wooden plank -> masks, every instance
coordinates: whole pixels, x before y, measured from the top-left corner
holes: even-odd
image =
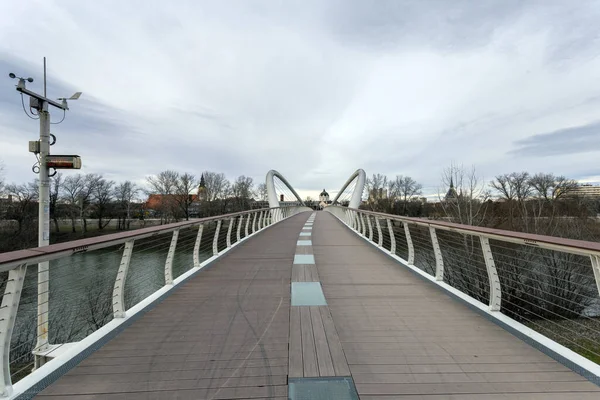
[[[331,315],[328,306],[320,306],[319,308],[324,329],[327,338],[329,349],[333,364],[335,373],[335,376],[350,376],[350,370],[339,338]]]
[[[315,346],[309,307],[307,306],[300,306],[301,322],[302,350],[303,361],[304,377],[318,377],[319,375]]]
[[[319,276],[317,271],[317,267],[316,265],[312,265],[307,268],[308,272],[307,281],[314,282],[319,282]]]
[[[318,365],[319,369],[319,376],[326,377],[335,376],[335,371],[333,366],[333,362],[331,358],[328,342],[323,325],[322,318],[320,313],[319,306],[311,306],[310,310],[312,326]]]
[[[290,314],[290,326],[289,349],[289,370],[288,375],[291,377],[304,377],[303,369],[302,346],[301,328],[300,307],[291,307]]]
[[[294,282],[299,282],[303,281],[302,278],[303,271],[304,269],[302,265],[293,265],[292,268],[292,274],[291,281]]]

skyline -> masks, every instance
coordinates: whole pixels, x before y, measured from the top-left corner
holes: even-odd
[[[43,55],[48,58],[48,95],[55,98],[82,91],[82,97],[71,105],[64,124],[52,126],[58,139],[53,154],[81,154],[84,172],[101,173],[110,180],[144,182],[145,176],[169,169],[198,174],[205,170],[224,172],[230,180],[244,174],[261,183],[270,168],[280,171],[303,197],[316,197],[324,187],[332,196],[356,168],[389,176],[409,175],[423,185],[425,195],[442,191],[441,174],[452,162],[475,167],[486,184],[497,174],[519,171],[556,173],[583,182],[599,183],[600,121],[598,114],[600,79],[600,28],[594,23],[600,15],[600,2],[588,1],[570,5],[563,2],[517,1],[446,2],[438,1],[327,2],[307,1],[282,4],[230,2],[226,5],[203,2],[181,2],[176,9],[158,2],[141,7],[141,3],[80,4],[74,1],[38,2],[35,7],[13,2],[0,5],[0,159],[4,161],[7,182],[31,181],[34,156],[27,152],[27,141],[37,139],[38,124],[25,116],[8,72],[35,77],[30,89],[41,92]],[[63,115],[53,111],[54,122]]]

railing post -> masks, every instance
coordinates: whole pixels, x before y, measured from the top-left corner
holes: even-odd
[[[218,220],[217,223],[217,225],[215,233],[213,240],[213,255],[215,255],[215,257],[218,253],[218,242],[219,234],[221,226],[222,220]]]
[[[12,384],[10,370],[10,345],[15,322],[27,268],[26,264],[23,264],[9,271],[8,278],[1,305],[0,312],[0,351],[2,360],[2,364],[0,386],[0,395],[7,398],[12,392]]]
[[[407,242],[408,250],[408,259],[407,261],[409,265],[414,265],[415,255],[414,247],[409,228],[407,223],[403,222],[405,234]]]
[[[231,236],[234,219],[235,218],[230,218],[229,223],[226,240],[227,245],[227,249],[231,247]]]
[[[113,290],[113,318],[124,318],[126,315],[126,309],[124,296],[125,292],[125,287],[127,275],[131,259],[133,247],[134,247],[134,240],[126,241],[118,271],[117,274]]]
[[[165,285],[169,285],[173,284],[173,262],[179,233],[179,229],[173,230],[173,234],[165,265]]]
[[[368,238],[371,242],[373,239],[373,229],[371,220],[371,216],[369,215],[366,216],[368,225],[369,233]]]
[[[436,232],[435,228],[433,226],[429,226],[429,228],[432,244],[434,251],[436,262],[436,266],[435,281],[443,281],[444,272],[444,268],[443,259]]]
[[[258,213],[257,210],[254,214],[252,226],[252,233],[255,233],[257,230],[257,226],[256,222]]]
[[[251,216],[250,214],[247,214],[247,217],[245,227],[245,237],[246,239],[249,235],[249,227]]]
[[[199,256],[200,248],[204,225],[200,224],[199,226],[197,235],[194,248],[193,260],[193,264],[195,268],[200,268],[200,258]]]
[[[243,221],[243,215],[240,215],[237,227],[236,238],[237,239],[236,242],[240,242],[241,240],[241,229]]]
[[[264,211],[261,211],[259,216],[258,225],[258,229],[261,230],[264,228]]]
[[[353,215],[353,226],[355,231],[359,232],[360,230],[360,223],[358,214],[356,211],[352,211]]]
[[[366,236],[367,231],[366,224],[364,217],[364,214],[361,213],[360,215],[361,227],[361,235]]]
[[[490,311],[500,311],[501,307],[501,286],[490,245],[488,237],[480,236],[481,245],[489,280],[490,288],[490,292],[489,307]]]
[[[590,255],[592,266],[598,291],[599,296],[600,294],[600,256],[598,255],[592,255],[594,254]]]
[[[376,226],[378,234],[378,245],[379,247],[383,247],[383,238],[382,231],[379,219],[377,216],[375,216]]]
[[[391,241],[390,248],[390,252],[393,254],[395,254],[396,250],[396,244],[395,237],[392,224],[391,219],[387,219],[387,225],[390,237],[390,243]]]
[[[35,350],[45,351],[49,345],[49,298],[49,261],[45,261],[38,264],[38,287],[37,320],[37,338]],[[36,355],[34,365],[36,369],[42,366],[49,359],[45,357]]]

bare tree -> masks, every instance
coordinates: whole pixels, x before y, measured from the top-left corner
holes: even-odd
[[[266,201],[267,199],[267,188],[266,183],[260,183],[257,187],[257,191],[256,193],[259,201]]]
[[[241,175],[235,181],[232,186],[232,193],[238,203],[239,210],[245,210],[249,209],[249,203],[250,199],[254,197],[254,186],[252,178]]]
[[[403,209],[402,214],[405,215],[407,210],[407,206],[408,202],[412,200],[417,196],[422,195],[422,185],[416,182],[413,178],[407,176],[397,175],[394,181],[391,181],[389,185],[390,189],[390,197],[394,198],[400,198],[403,203]]]
[[[68,209],[69,217],[71,221],[72,232],[75,233],[76,231],[75,223],[76,219],[79,214],[79,207],[78,207],[80,195],[84,185],[84,179],[81,174],[77,174],[69,176],[64,180],[62,188],[63,197],[64,201],[68,204]]]
[[[228,193],[230,188],[230,183],[226,178],[225,174],[221,173],[217,173],[209,171],[205,171],[204,173],[206,188],[207,201],[211,202],[217,199],[225,197]]]
[[[156,194],[160,196],[157,206],[161,219],[161,224],[164,222],[168,222],[170,218],[174,216],[174,212],[176,212],[178,206],[174,199],[173,195],[176,193],[178,178],[179,180],[179,173],[172,170],[167,170],[161,172],[155,176],[150,176],[146,178],[147,182],[150,186],[149,195]]]
[[[550,235],[559,235],[557,230],[559,225],[556,220],[558,210],[559,200],[561,200],[574,191],[579,186],[575,180],[568,179],[563,176],[556,176],[550,173],[539,173],[530,178],[529,183],[532,188],[532,193],[535,199],[531,204],[534,217],[531,229],[534,233]]]
[[[36,204],[39,192],[37,179],[32,182],[18,185],[13,183],[6,186],[6,191],[13,199],[9,206],[8,213],[8,218],[11,219],[16,220],[18,224],[18,233],[21,233],[25,224],[30,223],[37,217],[36,209]]]
[[[85,175],[79,174],[69,176],[64,180],[63,187],[63,195],[65,200],[69,206],[69,214],[72,225],[72,232],[75,232],[75,219],[79,216],[83,234],[87,231],[87,212],[91,205],[91,203],[96,184],[102,177],[97,174],[87,174]]]
[[[55,232],[60,232],[60,229],[58,219],[58,212],[57,205],[59,201],[62,188],[63,181],[63,177],[62,173],[58,172],[57,174],[50,178],[50,193],[49,197],[50,205],[50,214],[55,226]]]
[[[182,173],[176,181],[175,190],[175,200],[184,216],[186,220],[189,220],[190,208],[193,202],[193,196],[191,195],[192,191],[196,190],[198,182],[195,176],[191,174],[187,173]]]
[[[1,197],[4,193],[5,185],[5,169],[4,164],[2,160],[0,160],[0,195]]]
[[[384,175],[378,173],[371,176],[373,177],[366,179],[366,185],[368,193],[368,204],[370,208],[374,211],[388,211],[383,204],[388,198],[388,193],[389,185],[387,177]]]
[[[520,217],[519,219],[524,225],[527,232],[528,214],[527,204],[525,202],[530,196],[532,191],[532,187],[530,183],[530,175],[526,172],[515,172],[508,174],[497,175],[494,180],[490,182],[490,186],[494,189],[507,204],[508,210],[508,217],[509,229],[513,230],[517,229],[515,222],[515,214]]]
[[[446,201],[441,193],[438,194],[444,214],[454,222],[469,225],[483,225],[485,220],[487,209],[487,201],[491,195],[485,189],[482,179],[479,178],[474,167],[467,169],[462,165],[457,165],[453,164],[444,170],[442,177],[442,182],[444,187],[449,187],[453,184],[457,194],[456,198],[450,201]]]
[[[98,229],[100,230],[110,223],[111,218],[110,215],[110,208],[112,203],[114,191],[113,190],[114,182],[101,177],[95,181],[92,192],[94,204],[95,213],[98,220]]]
[[[131,214],[131,204],[135,199],[140,190],[134,182],[126,181],[119,184],[115,187],[114,193],[119,209],[119,218],[118,229],[129,229]]]

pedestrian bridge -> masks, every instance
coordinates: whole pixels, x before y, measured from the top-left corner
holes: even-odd
[[[2,390],[4,398],[129,399],[477,399],[599,399],[600,366],[591,360],[600,348],[598,338],[591,335],[580,341],[582,333],[600,331],[599,319],[571,303],[583,295],[597,300],[600,277],[600,244],[524,234],[377,213],[333,205],[318,213],[301,206],[257,210],[172,224],[0,255],[0,270],[6,272],[0,322],[2,347]],[[560,272],[542,267],[549,258]],[[36,269],[34,264],[48,262],[49,269]],[[576,286],[587,284],[586,292]]]

